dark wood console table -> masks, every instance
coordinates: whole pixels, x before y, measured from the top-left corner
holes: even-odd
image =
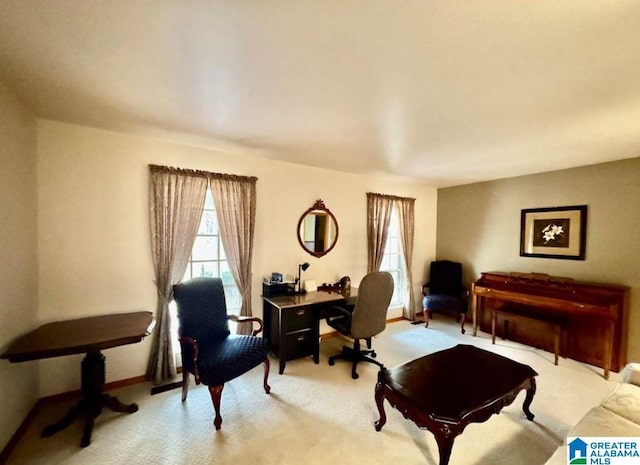
[[[48,437],[70,425],[78,415],[85,415],[85,423],[80,446],[85,447],[90,444],[94,420],[101,412],[103,406],[117,412],[133,413],[138,410],[137,404],[123,404],[118,399],[103,392],[105,377],[105,358],[101,351],[109,348],[138,342],[151,333],[155,322],[150,312],[142,311],[138,312],[114,314],[62,321],[45,324],[15,340],[1,357],[15,363],[74,354],[87,353],[81,364],[81,379],[83,399],[68,411],[64,418],[58,422],[45,427],[41,433],[42,437]]]
[[[524,273],[484,272],[479,280],[472,284],[473,335],[477,334],[478,326],[489,329],[491,325],[492,308],[507,314],[530,316],[543,322],[548,319],[560,320],[566,329],[564,350],[567,357],[604,368],[604,377],[608,379],[610,370],[618,371],[626,364],[629,287],[609,284],[580,282],[569,278],[557,277],[539,273]],[[551,351],[554,343],[549,339],[549,330],[542,325],[524,324],[509,329],[510,339]]]
[[[325,317],[327,308],[334,304],[338,304],[346,301],[354,303],[357,296],[357,288],[353,287],[343,290],[322,290],[297,294],[263,297],[263,316],[265,328],[264,335],[269,341],[270,351],[279,358],[279,375],[284,373],[286,361],[306,356],[313,356],[314,362],[319,364],[319,321]]]

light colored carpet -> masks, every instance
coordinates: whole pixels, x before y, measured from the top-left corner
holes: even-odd
[[[386,403],[387,423],[379,433],[372,424],[379,418],[374,399],[377,367],[363,363],[359,368],[360,380],[351,380],[349,363],[339,361],[331,368],[327,363],[327,357],[337,352],[346,339],[333,338],[322,341],[320,365],[316,365],[308,358],[288,362],[284,376],[277,374],[277,360],[272,360],[270,379],[271,395],[266,395],[262,388],[262,366],[227,384],[222,395],[222,430],[216,432],[213,426],[213,410],[207,387],[192,385],[186,403],[181,402],[179,389],[151,396],[150,385],[142,384],[113,391],[124,402],[137,402],[141,409],[135,414],[118,414],[105,409],[96,422],[91,445],[84,449],[78,447],[82,425],[81,420],[50,438],[39,438],[40,428],[62,416],[70,404],[62,403],[41,413],[10,457],[7,464],[231,464],[248,463],[261,465],[290,464],[317,465],[329,463],[350,464],[438,464],[437,444],[429,431],[421,430]],[[453,321],[439,315],[427,329],[404,321],[391,324],[373,343],[380,361],[391,367],[429,353],[461,343],[472,344],[532,366],[539,374],[537,381],[538,388],[530,410],[536,415],[532,423],[522,413],[523,391],[513,403],[484,423],[470,425],[456,439],[450,461],[451,465],[541,465],[565,439],[570,428],[593,406],[601,401],[619,379],[615,372],[609,381],[603,380],[601,369],[566,359],[560,359],[559,366],[553,366],[553,354],[499,339],[493,346],[489,335],[481,333],[476,337],[461,334]]]

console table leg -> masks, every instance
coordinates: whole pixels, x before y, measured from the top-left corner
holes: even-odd
[[[138,405],[134,403],[130,404],[123,404],[116,397],[103,393],[103,389],[105,381],[105,357],[100,351],[87,353],[81,364],[81,383],[83,399],[70,409],[62,420],[56,423],[46,426],[41,433],[41,437],[48,437],[60,431],[68,426],[80,415],[86,416],[80,445],[85,448],[90,444],[95,418],[101,413],[102,407],[106,407],[115,412],[133,413],[138,410]]]
[[[125,404],[120,401],[115,397],[107,394],[102,394],[102,405],[106,407],[115,412],[128,413],[133,413],[139,410],[137,403]]]
[[[84,448],[91,444],[91,437],[94,425],[94,416],[86,414],[85,423],[82,436],[80,445]]]
[[[64,429],[70,425],[78,416],[82,409],[81,403],[78,403],[69,409],[64,417],[59,421],[53,424],[48,425],[42,430],[41,435],[43,438],[52,436],[54,434]]]

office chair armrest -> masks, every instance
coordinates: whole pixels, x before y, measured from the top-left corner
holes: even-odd
[[[193,375],[194,375],[196,384],[200,384],[200,379],[198,369],[197,361],[199,354],[199,346],[197,340],[193,338],[183,336],[179,336],[179,341],[181,348],[181,353],[182,357],[189,353],[188,350],[191,350],[193,369]],[[183,366],[184,364],[184,357],[183,359]],[[182,369],[185,369],[184,365]]]
[[[233,314],[228,315],[228,319],[237,323],[255,322],[258,323],[258,328],[252,331],[252,336],[256,336],[258,334],[263,331],[263,320],[257,317],[238,316],[238,315]],[[253,324],[252,327],[253,329]]]

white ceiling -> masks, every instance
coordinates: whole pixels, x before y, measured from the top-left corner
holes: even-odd
[[[241,153],[345,171],[415,177],[434,186],[449,186],[640,156],[640,1],[520,0],[0,0],[0,80],[14,91],[38,116],[83,125],[156,136]]]

